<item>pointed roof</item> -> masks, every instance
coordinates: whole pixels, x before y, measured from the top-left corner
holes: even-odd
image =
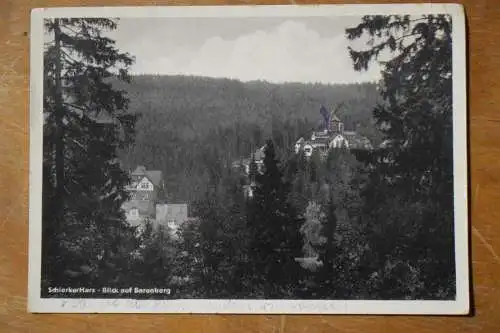
[[[139,165],[132,173],[132,175],[144,175],[146,171],[146,170],[145,166]]]
[[[340,120],[335,113],[332,112],[331,119],[331,121],[339,121],[340,123]]]
[[[162,172],[158,170],[157,170],[146,171],[148,172],[146,174],[147,176],[155,186],[159,186],[162,180]]]
[[[133,176],[139,177],[144,176],[148,178],[155,186],[159,186],[163,178],[162,173],[162,171],[158,170],[146,170],[145,166],[140,165],[130,174]]]

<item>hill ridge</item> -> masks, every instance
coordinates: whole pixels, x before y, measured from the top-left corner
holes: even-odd
[[[375,128],[372,110],[381,99],[375,84],[366,83],[329,86],[321,84],[279,84],[258,82],[248,83],[230,79],[189,76],[142,75],[133,77],[130,84],[115,82],[116,86],[127,91],[130,100],[129,111],[139,115],[136,127],[136,139],[134,144],[120,151],[120,157],[125,168],[131,168],[140,165],[163,172],[170,187],[171,199],[187,202],[201,194],[194,192],[193,188],[202,189],[210,178],[217,177],[223,168],[242,156],[247,156],[255,147],[260,145],[267,139],[273,139],[279,153],[288,151],[295,145],[297,138],[316,129],[322,120],[319,108],[323,105],[329,109],[342,102],[345,106],[337,113],[345,125],[345,130],[354,130],[377,145],[380,141],[380,134]]]

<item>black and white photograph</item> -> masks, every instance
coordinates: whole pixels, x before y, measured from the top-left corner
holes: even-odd
[[[465,17],[461,5],[370,5],[70,8],[35,9],[32,13],[31,42],[29,312],[275,313],[388,314],[467,314],[469,310]]]

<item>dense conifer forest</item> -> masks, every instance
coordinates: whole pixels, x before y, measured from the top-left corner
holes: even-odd
[[[300,137],[309,138],[312,131],[322,129],[323,120],[319,112],[321,105],[338,110],[339,117],[345,122],[346,130],[355,130],[371,139],[375,144],[380,143],[381,135],[375,126],[372,110],[381,99],[376,85],[371,83],[344,85],[303,84],[298,83],[276,84],[265,82],[252,82],[246,83],[235,80],[182,76],[160,76],[145,75],[132,77],[129,85],[117,84],[117,88],[125,89],[130,99],[129,112],[137,116],[135,143],[119,153],[125,169],[133,169],[138,165],[144,165],[149,169],[161,170],[166,177],[167,191],[170,201],[189,202],[197,199],[206,186],[208,172],[222,173],[232,162],[244,157],[249,158],[252,152],[264,145],[266,139],[272,139],[278,152],[283,156],[289,154]]]

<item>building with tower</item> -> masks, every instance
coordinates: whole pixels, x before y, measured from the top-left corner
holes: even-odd
[[[346,131],[342,120],[338,117],[334,111],[327,113],[326,108],[322,107],[320,111],[324,117],[325,120],[323,130],[319,131],[314,131],[311,135],[309,140],[301,138],[295,143],[295,152],[298,153],[303,152],[306,157],[311,157],[314,152],[319,152],[322,157],[325,157],[330,150],[335,149],[364,149],[362,150],[372,149],[371,142],[365,137],[360,135],[354,131]]]

